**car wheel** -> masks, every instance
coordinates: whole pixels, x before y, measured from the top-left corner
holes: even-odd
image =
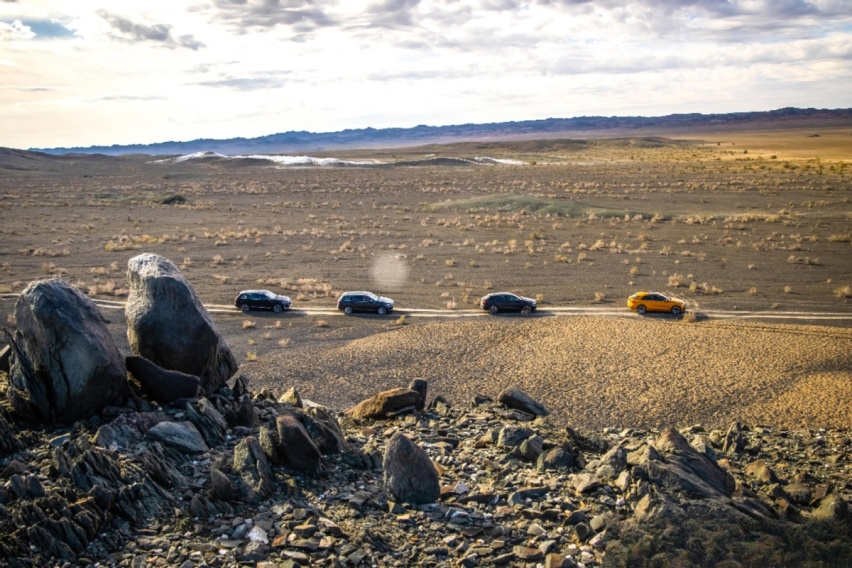
[[[521,314],[526,315],[532,314],[531,313],[532,311],[530,306],[526,305],[524,306],[523,306],[521,310]]]
[[[243,305],[242,303],[241,309],[243,313],[248,313],[250,310],[249,304],[245,303]]]
[[[353,312],[353,310],[351,306],[345,306],[343,310],[346,315],[351,315]]]
[[[387,308],[383,306],[378,308],[377,312],[379,315],[383,315],[387,314]]]
[[[678,306],[673,306],[671,309],[671,313],[676,316],[680,315],[682,313],[682,309]]]
[[[498,314],[499,310],[497,306],[496,305],[492,305],[489,309],[489,313],[493,315],[494,315]]]
[[[638,314],[643,315],[645,314],[647,310],[645,306],[644,305],[640,305],[638,306],[637,306],[636,310]]]
[[[274,304],[273,308],[273,312],[277,313],[281,313],[283,310],[283,308],[281,304]]]

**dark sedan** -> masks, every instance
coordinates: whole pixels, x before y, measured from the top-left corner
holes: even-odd
[[[394,301],[390,298],[378,296],[370,292],[362,291],[357,291],[353,292],[345,292],[338,298],[337,308],[350,316],[353,312],[374,312],[380,315],[384,315],[392,311],[394,307]]]
[[[536,310],[537,306],[536,300],[511,293],[505,292],[494,293],[489,294],[481,298],[480,303],[481,308],[487,310],[493,315],[505,311],[519,312],[525,315],[530,314]]]
[[[251,310],[270,310],[276,313],[280,313],[290,308],[292,303],[290,297],[275,294],[267,290],[244,290],[235,298],[235,305],[245,313]]]

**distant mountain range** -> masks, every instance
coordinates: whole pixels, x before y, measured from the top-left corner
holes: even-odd
[[[784,108],[774,111],[719,114],[675,114],[658,117],[601,117],[551,118],[539,120],[441,126],[420,125],[412,128],[349,129],[336,132],[318,133],[303,131],[291,131],[253,138],[203,139],[142,144],[61,148],[32,148],[31,150],[54,154],[98,154],[115,155],[138,154],[161,155],[183,155],[207,151],[230,155],[272,154],[314,152],[347,149],[388,148],[412,146],[426,144],[492,140],[514,140],[548,138],[575,133],[610,135],[677,129],[724,129],[765,124],[770,127],[799,122],[813,121],[852,124],[852,109],[810,109]]]

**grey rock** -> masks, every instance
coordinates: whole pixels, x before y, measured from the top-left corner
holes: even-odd
[[[0,351],[0,371],[8,373],[10,370],[11,346],[6,344]]]
[[[232,501],[235,497],[235,491],[233,485],[225,474],[215,467],[210,470],[211,480],[211,495],[216,499],[223,501]]]
[[[206,442],[211,447],[218,446],[226,441],[227,433],[227,423],[225,419],[208,398],[202,398],[197,403],[187,405],[186,409],[187,417],[191,423],[195,426]]]
[[[257,439],[251,436],[240,441],[234,450],[233,468],[240,476],[245,485],[242,492],[247,499],[254,502],[268,497],[273,488],[274,476],[270,465]]]
[[[499,432],[497,440],[498,445],[507,448],[513,448],[520,445],[525,440],[533,436],[534,432],[530,429],[525,427],[510,425],[503,427]]]
[[[416,406],[416,410],[423,410],[425,407],[427,399],[428,385],[427,381],[422,379],[415,379],[409,384],[408,389],[419,393],[420,397],[420,402]]]
[[[570,447],[566,444],[559,446],[542,453],[537,460],[537,469],[540,471],[545,471],[565,469],[570,469],[574,464],[574,455]]]
[[[143,357],[137,356],[129,356],[125,358],[127,369],[139,382],[143,392],[158,402],[169,403],[181,398],[190,398],[198,395],[200,384],[199,377],[176,371],[164,369]]]
[[[304,404],[300,395],[295,387],[290,387],[286,392],[279,397],[278,402],[286,404],[298,408],[304,408]]]
[[[417,505],[435,502],[440,495],[440,486],[437,471],[425,451],[414,444],[405,435],[398,433],[393,435],[388,442],[383,461],[384,479],[385,489],[389,497],[397,501]]]
[[[539,436],[534,436],[522,441],[520,445],[516,447],[510,452],[510,456],[529,462],[536,462],[543,451],[543,439]]]
[[[200,377],[203,391],[214,392],[237,371],[238,365],[230,349],[213,324],[208,313],[196,296],[194,291],[175,265],[159,255],[147,253],[131,258],[128,262],[127,278],[130,291],[125,307],[128,330],[128,340],[134,353],[146,358],[160,367]]]
[[[287,414],[277,417],[276,422],[276,427],[280,449],[284,464],[294,469],[313,471],[320,466],[321,453],[305,429],[295,416]]]
[[[812,513],[812,519],[822,521],[843,521],[850,518],[849,504],[845,502],[843,498],[836,494],[831,494],[821,501],[818,507]]]
[[[190,422],[185,421],[179,422],[172,422],[164,421],[156,425],[147,431],[145,436],[181,451],[192,453],[200,453],[210,450],[201,435],[194,425]]]
[[[10,367],[8,397],[15,411],[28,421],[68,422],[93,416],[109,405],[122,405],[128,396],[125,363],[96,305],[78,290],[61,280],[32,282],[22,293],[15,304],[16,334],[8,337],[13,352]]]
[[[507,388],[498,395],[498,402],[509,408],[516,409],[537,416],[545,416],[550,413],[545,407],[533,399],[523,391],[517,388]]]
[[[2,414],[0,414],[0,456],[12,454],[24,448],[24,446],[15,434],[11,426]]]
[[[747,465],[744,471],[746,475],[762,483],[766,484],[777,483],[778,479],[773,470],[762,460],[755,460]]]
[[[812,498],[813,490],[809,485],[802,483],[793,483],[788,485],[784,489],[784,491],[789,497],[792,502],[798,505],[809,505]]]

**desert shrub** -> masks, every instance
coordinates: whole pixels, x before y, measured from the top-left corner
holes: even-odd
[[[852,233],[847,233],[843,234],[833,234],[828,237],[828,240],[832,242],[848,242],[852,241]]]
[[[848,298],[852,297],[852,287],[847,285],[845,286],[839,287],[834,290],[834,296],[840,299]]]
[[[244,320],[242,323],[242,329],[250,329],[256,327],[256,323],[250,320]]]

